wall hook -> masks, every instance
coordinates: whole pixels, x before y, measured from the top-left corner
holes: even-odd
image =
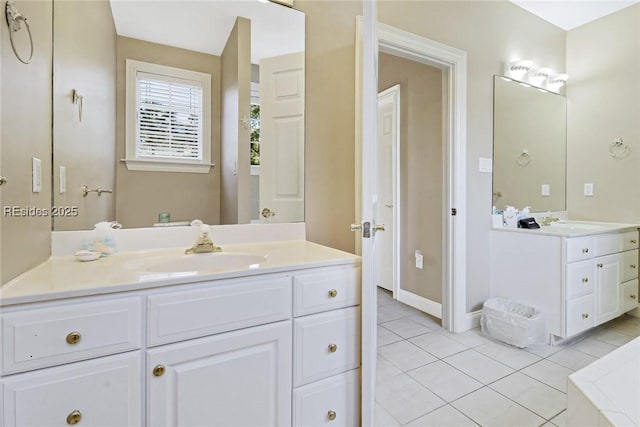
[[[627,157],[631,154],[631,148],[624,142],[622,138],[614,138],[614,139],[609,146],[609,152],[611,156],[616,159],[623,159]]]
[[[73,88],[72,93],[72,102],[74,105],[78,105],[78,111],[79,121],[82,122],[83,108],[83,96],[79,94],[77,90]]]

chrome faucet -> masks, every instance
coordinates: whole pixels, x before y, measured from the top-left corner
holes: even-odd
[[[219,247],[214,245],[210,237],[209,238],[210,229],[208,225],[202,224],[200,228],[201,235],[196,242],[192,247],[185,250],[185,254],[209,253],[216,252],[220,252],[223,250]]]
[[[540,225],[545,226],[550,226],[552,222],[560,221],[559,220],[559,218],[550,216],[545,216],[540,219]]]

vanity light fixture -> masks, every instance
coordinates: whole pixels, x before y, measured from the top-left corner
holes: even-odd
[[[568,75],[556,73],[551,69],[547,67],[541,67],[537,66],[530,60],[518,60],[506,63],[505,70],[505,76],[517,81],[524,86],[532,86],[542,90],[551,92],[558,93],[561,87],[565,84],[568,79]]]

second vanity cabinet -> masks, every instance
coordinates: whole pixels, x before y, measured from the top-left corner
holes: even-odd
[[[508,298],[540,307],[546,319],[547,329],[551,343],[560,338],[566,338],[603,323],[638,307],[638,230],[623,229],[605,233],[576,236],[570,236],[525,232],[499,230],[492,233],[492,279],[491,288],[492,296]]]
[[[2,372],[0,394],[2,401],[1,426],[85,425],[96,426],[257,426],[316,425],[355,426],[359,424],[360,302],[359,267],[354,263],[171,286],[66,300],[2,307]]]

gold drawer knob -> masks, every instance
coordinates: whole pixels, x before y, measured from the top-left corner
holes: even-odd
[[[585,254],[589,252],[589,249],[587,248],[583,248],[582,250],[582,254],[583,253]]]
[[[582,283],[588,283],[589,279],[586,277],[584,277],[580,280],[582,280]]]
[[[338,293],[336,289],[330,289],[328,293],[329,297],[334,298],[336,297]]]
[[[635,295],[630,295],[630,298],[634,300],[638,297]]]
[[[337,345],[335,344],[330,344],[328,347],[328,351],[331,353],[335,353],[337,350]]]
[[[165,372],[165,370],[166,370],[164,365],[159,364],[154,367],[152,372],[154,376],[158,377],[162,376]]]
[[[583,319],[587,319],[589,318],[589,314],[587,313],[583,313],[582,316]]]
[[[71,345],[74,345],[80,342],[81,338],[81,336],[80,332],[74,331],[75,332],[70,332],[66,337],[66,342]]]
[[[74,410],[68,415],[66,420],[68,425],[74,425],[80,422],[82,418],[82,413],[78,410]]]
[[[328,419],[332,421],[335,420],[337,415],[335,411],[330,410],[327,414]]]
[[[635,264],[630,264],[630,268],[632,269],[636,269],[637,267],[637,265]]]
[[[635,239],[631,239],[630,242],[632,244],[636,244],[637,242],[637,240]]]

